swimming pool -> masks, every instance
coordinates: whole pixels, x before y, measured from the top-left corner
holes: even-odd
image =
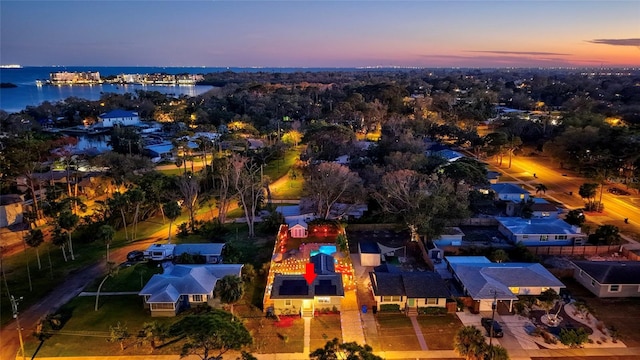
[[[337,249],[335,245],[321,245],[318,250],[313,250],[310,252],[310,256],[314,256],[318,254],[319,253],[323,253],[327,255],[331,255],[335,253]]]

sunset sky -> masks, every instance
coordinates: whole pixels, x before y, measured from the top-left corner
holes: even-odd
[[[136,66],[329,67],[391,66],[439,67],[495,67],[640,66],[640,0],[614,1],[575,0],[571,1],[454,1],[337,1],[219,1],[118,1],[114,0],[56,1],[14,1],[0,0],[0,63],[5,64],[37,65]]]

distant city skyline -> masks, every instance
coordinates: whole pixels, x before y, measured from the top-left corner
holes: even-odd
[[[364,67],[371,66],[434,67],[640,67],[640,1],[483,1],[230,1],[116,1],[104,0],[76,1],[24,1],[2,0],[0,4],[0,63],[28,66],[193,66],[222,67]]]

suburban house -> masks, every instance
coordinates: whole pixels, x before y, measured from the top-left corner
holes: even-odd
[[[556,218],[559,216],[560,212],[555,205],[550,203],[546,200],[542,198],[533,197],[530,199],[534,202],[530,205],[532,212],[531,216],[534,218]]]
[[[241,276],[242,264],[190,265],[176,265],[168,264],[165,268],[163,274],[155,274],[138,294],[143,297],[145,308],[150,309],[152,317],[169,317],[174,316],[179,312],[194,305],[210,303],[214,297],[214,291],[217,281],[227,275]]]
[[[518,300],[518,295],[539,295],[550,288],[559,293],[561,289],[565,288],[564,284],[540,264],[536,263],[494,263],[482,256],[449,256],[445,259],[454,279],[459,283],[465,295],[471,297],[474,303],[473,308],[475,312],[492,310],[492,304],[495,299],[499,306],[505,306],[510,313],[513,308],[513,302]]]
[[[634,261],[573,261],[574,273],[574,278],[587,289],[599,297],[640,297],[640,262]]]
[[[272,303],[273,313],[277,315],[300,315],[304,317],[313,317],[316,311],[340,311],[341,301],[344,296],[344,289],[342,279],[342,274],[335,272],[334,257],[323,253],[319,253],[310,257],[310,262],[314,264],[314,271],[316,275],[312,282],[308,283],[304,275],[275,273],[269,296]]]
[[[494,171],[487,171],[487,179],[490,184],[497,184],[500,176],[501,176],[501,173]]]
[[[382,272],[376,271],[369,273],[372,290],[376,303],[377,309],[382,309],[386,305],[398,305],[399,309],[404,311],[409,315],[418,313],[420,308],[436,307],[441,308],[446,308],[446,300],[450,297],[450,293],[444,281],[437,272]]]
[[[98,127],[109,128],[116,126],[128,126],[137,125],[140,121],[139,117],[137,112],[129,111],[118,109],[105,113],[101,114],[97,117],[99,122],[94,126]]]
[[[521,243],[526,246],[582,245],[586,240],[586,235],[582,233],[580,227],[568,224],[562,219],[549,217],[526,219],[518,217],[495,217],[499,224],[498,230],[514,244]]]
[[[173,251],[173,257],[176,258],[186,253],[195,256],[202,256],[206,264],[217,264],[222,262],[222,252],[225,246],[225,243],[199,243],[195,244],[177,244]]]
[[[490,185],[490,189],[494,192],[496,200],[511,201],[516,202],[527,201],[530,195],[529,192],[514,184],[510,183],[498,183]]]

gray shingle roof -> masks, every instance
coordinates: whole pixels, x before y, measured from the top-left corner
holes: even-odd
[[[405,272],[399,273],[377,272],[370,272],[370,276],[375,296],[406,296],[410,298],[436,298],[449,297],[450,294],[443,280],[438,273],[432,272]]]
[[[142,296],[149,295],[148,303],[159,302],[170,302],[175,303],[178,299],[180,295],[204,295],[209,294],[213,291],[218,280],[227,275],[241,275],[241,270],[243,265],[235,264],[218,264],[214,265],[177,265],[167,268],[163,274],[155,274],[138,294]]]
[[[640,262],[630,261],[574,261],[573,263],[599,283],[602,284],[640,284]]]

